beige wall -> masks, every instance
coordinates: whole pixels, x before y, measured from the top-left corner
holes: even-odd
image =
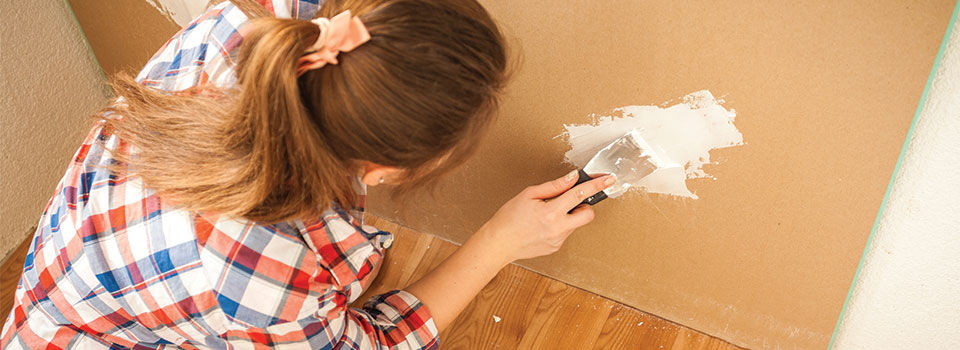
[[[960,218],[956,215],[960,210],[960,174],[956,171],[960,160],[960,79],[960,27],[955,23],[919,116],[872,241],[861,264],[862,268],[837,334],[834,349],[960,349],[960,304],[957,294],[960,289],[960,241]]]
[[[102,75],[67,4],[62,0],[37,0],[33,1],[0,1],[0,120],[0,229],[0,257],[4,257],[25,238],[25,232],[35,225],[67,164],[86,132],[86,116],[102,106],[109,92],[104,88]]]

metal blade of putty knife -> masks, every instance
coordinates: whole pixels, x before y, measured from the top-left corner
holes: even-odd
[[[577,184],[588,181],[593,178],[589,174],[614,174],[617,180],[616,184],[585,199],[582,203],[593,205],[608,197],[614,198],[624,193],[632,186],[648,175],[661,168],[679,166],[661,158],[643,138],[637,129],[633,129],[624,135],[618,138],[602,149],[579,171],[580,175]]]

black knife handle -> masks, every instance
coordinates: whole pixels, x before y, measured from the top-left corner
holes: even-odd
[[[580,204],[587,204],[592,206],[607,198],[607,196],[602,190],[590,196],[583,200]],[[588,175],[583,169],[578,169],[578,179],[574,187],[588,181],[594,179]],[[574,211],[571,208],[570,212]]]

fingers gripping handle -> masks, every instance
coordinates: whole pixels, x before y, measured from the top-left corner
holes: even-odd
[[[584,199],[581,203],[582,204],[594,205],[602,200],[607,198],[606,192],[601,191]],[[573,186],[576,186],[588,181],[594,179],[588,175],[583,169],[578,169],[578,178],[576,184]]]

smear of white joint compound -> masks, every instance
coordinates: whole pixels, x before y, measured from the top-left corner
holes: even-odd
[[[493,315],[493,319],[495,323],[499,323],[501,320],[501,318],[499,316]]]
[[[578,167],[583,167],[593,155],[608,144],[631,130],[636,128],[659,156],[669,162],[678,163],[681,167],[661,169],[632,185],[648,192],[666,194],[694,199],[699,198],[686,187],[686,179],[710,177],[701,167],[710,162],[709,150],[742,145],[743,137],[734,125],[735,111],[726,109],[721,105],[724,101],[716,99],[707,89],[683,96],[681,102],[665,108],[654,106],[625,106],[614,110],[614,116],[594,116],[593,124],[577,124],[565,125],[567,141],[572,149],[565,154],[566,161]]]
[[[182,27],[190,23],[193,19],[201,14],[204,10],[209,1],[185,0],[147,0],[145,1],[159,11],[164,17]]]

